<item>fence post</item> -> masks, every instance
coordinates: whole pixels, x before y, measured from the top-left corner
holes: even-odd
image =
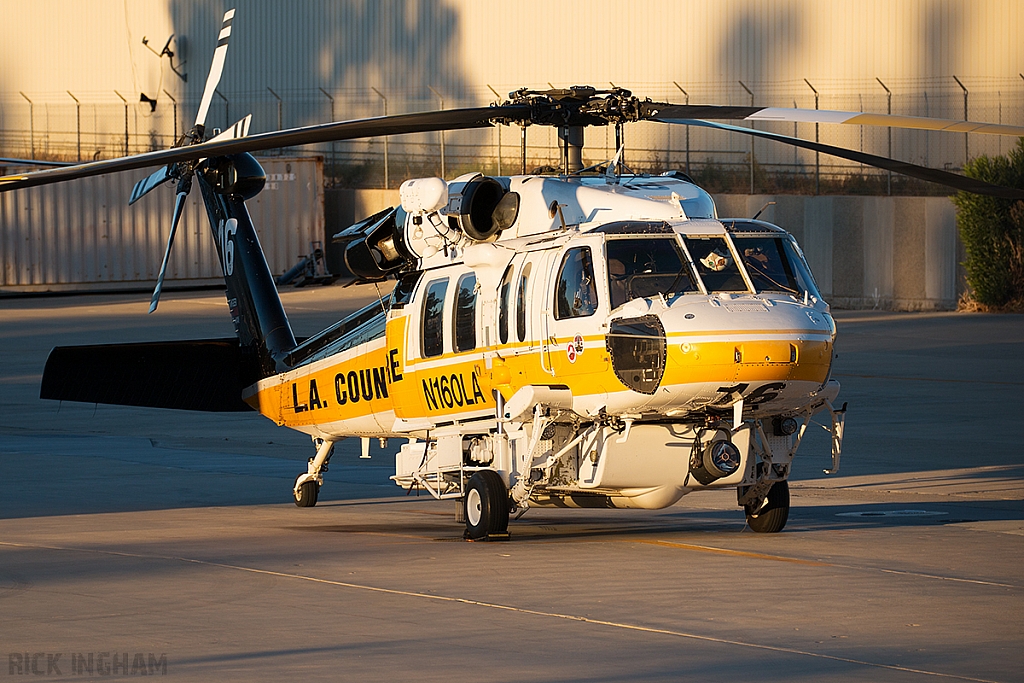
[[[887,93],[887,114],[891,115],[891,108],[892,94],[889,88],[876,76],[876,79]],[[888,158],[892,159],[892,128],[888,126]],[[887,194],[892,195],[891,185],[892,173],[890,169],[887,173]]]
[[[31,100],[28,95],[18,89],[18,94],[22,95],[29,103],[29,145],[32,149],[32,158],[36,159],[36,103]]]
[[[817,150],[815,153],[815,193],[816,195],[820,194],[820,154]],[[805,78],[804,79],[805,83],[807,84],[814,94],[815,104],[815,110],[819,110],[819,93],[809,81]],[[819,143],[819,123],[815,122],[815,142]]]
[[[119,92],[115,90],[115,94],[123,101],[125,114],[124,118],[125,126],[125,134],[124,155],[129,156],[129,119],[128,102]]]
[[[687,124],[685,127],[686,146],[685,167],[685,171],[687,175],[690,175],[690,128]],[[689,95],[677,82],[673,81],[673,84],[684,94],[684,104],[688,106],[689,104]]]
[[[76,102],[76,132],[77,154],[77,160],[82,161],[81,150],[81,137],[80,114],[80,101],[68,90],[67,92],[71,98]]]
[[[446,174],[445,163],[445,137],[444,130],[440,130],[440,151],[441,173],[441,177],[445,178]],[[440,109],[444,111],[444,100],[441,94],[431,86],[427,87],[438,97],[440,104]]]
[[[267,90],[272,94],[277,101],[277,110],[278,114],[277,129],[279,131],[283,129],[283,119],[282,112],[283,100],[274,90],[267,86]]]
[[[754,195],[754,186],[755,182],[754,173],[754,136],[750,136],[750,159],[749,163],[750,171],[750,194]],[[750,104],[752,108],[754,105],[754,94],[742,81],[738,81],[739,83],[750,96]],[[754,122],[751,120],[751,129],[755,128]]]
[[[388,146],[388,136],[384,136],[383,142],[384,160],[384,189],[389,189],[389,169]],[[386,97],[376,88],[371,86],[371,89],[382,99],[383,105],[383,114],[386,118],[388,115],[388,102]]]
[[[968,90],[958,78],[957,78],[954,73],[953,78],[963,91],[964,107],[964,121],[969,121],[968,112]],[[969,161],[968,146],[968,133],[965,131],[965,169],[968,159]]]
[[[318,87],[319,91],[329,100],[330,112],[330,122],[335,122],[335,115],[334,98],[321,87]],[[332,141],[330,144],[331,156],[331,163],[336,165],[336,142]]]
[[[498,150],[497,159],[497,172],[498,176],[502,176],[502,141],[501,134],[502,124],[496,125],[497,133]],[[487,84],[487,86],[496,98],[496,102],[499,106],[501,103],[501,97],[494,88]]]
[[[171,100],[173,108],[173,130],[172,145],[176,143],[178,138],[177,131],[178,131],[177,106],[176,100],[165,88],[162,92]]]
[[[231,125],[230,112],[229,114],[230,103],[228,99],[218,90],[215,89],[214,93],[220,97],[224,101],[225,105],[225,123],[224,130],[229,129]]]

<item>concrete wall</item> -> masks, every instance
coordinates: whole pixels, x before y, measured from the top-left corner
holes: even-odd
[[[759,217],[789,230],[800,242],[825,299],[838,308],[876,308],[888,310],[953,310],[964,287],[963,274],[959,264],[963,258],[956,227],[955,209],[949,199],[942,197],[905,197],[718,195],[716,199],[720,217],[751,217],[768,201],[776,201]]]
[[[776,201],[759,216],[790,231],[799,240],[823,295],[836,308],[900,310],[953,310],[963,289],[962,250],[957,234],[954,207],[946,197],[904,197],[720,195],[715,197],[720,217],[751,217],[769,201]],[[329,190],[324,194],[327,238],[360,219],[399,202],[397,190]],[[335,244],[328,248],[328,264],[332,272],[343,272],[342,250]]]

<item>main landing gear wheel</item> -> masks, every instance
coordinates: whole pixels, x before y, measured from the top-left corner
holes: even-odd
[[[782,480],[774,483],[767,493],[765,504],[754,514],[748,507],[746,511],[746,521],[752,531],[762,533],[776,533],[781,531],[787,523],[790,506],[790,499],[788,481]]]
[[[295,495],[295,504],[299,507],[312,507],[316,505],[318,498],[318,494],[320,486],[315,480],[311,480],[302,483]]]
[[[506,534],[509,520],[510,502],[508,490],[500,475],[492,470],[482,470],[472,475],[468,483],[464,500],[466,529],[465,538],[472,540],[481,540],[490,536]]]

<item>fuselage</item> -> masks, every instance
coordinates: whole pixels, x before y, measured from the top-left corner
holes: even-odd
[[[448,229],[448,221],[406,217],[401,223],[407,248],[418,256],[416,267],[403,274],[391,295],[299,346],[292,354],[294,369],[263,379],[246,392],[246,401],[278,423],[325,439],[356,436],[423,438],[441,426],[458,425],[485,433],[496,429],[496,405],[528,385],[565,387],[572,392],[572,410],[584,419],[606,413],[641,422],[681,419],[690,414],[725,411],[742,398],[744,414],[752,417],[795,414],[819,400],[829,378],[836,329],[794,239],[782,229],[761,221],[718,219],[711,198],[693,184],[670,176],[625,180],[524,177],[497,179],[521,197],[516,222],[496,238],[483,242],[434,236]]]

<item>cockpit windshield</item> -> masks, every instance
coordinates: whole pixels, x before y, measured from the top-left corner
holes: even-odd
[[[757,292],[782,292],[802,296],[806,292],[815,297],[820,298],[807,266],[791,241],[787,237],[758,235],[754,236],[733,235],[732,238]]]
[[[725,238],[716,236],[685,236],[684,240],[696,267],[698,275],[703,282],[708,292],[718,292],[749,291]]]
[[[610,300],[613,309],[635,298],[654,296],[658,294],[668,295],[697,291],[689,264],[675,237],[665,237],[611,239],[606,243],[607,254]]]

